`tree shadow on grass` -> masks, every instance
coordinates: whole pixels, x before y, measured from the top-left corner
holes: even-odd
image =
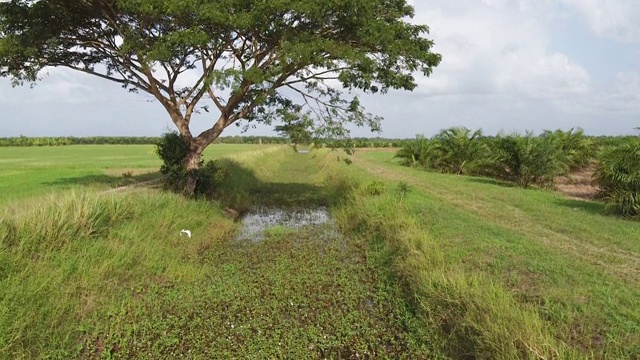
[[[342,198],[344,191],[338,186],[322,186],[306,182],[305,176],[301,177],[300,182],[290,181],[281,182],[275,181],[265,181],[259,178],[254,171],[230,159],[220,159],[217,165],[226,170],[227,176],[217,190],[216,200],[220,201],[223,205],[243,212],[256,207],[301,208],[313,208],[330,206]],[[116,188],[126,186],[147,186],[156,188],[161,185],[162,175],[158,172],[151,172],[128,177],[102,174],[96,174],[64,178],[42,183],[45,185],[63,188],[78,186],[95,187],[107,187]]]
[[[219,165],[228,171],[228,177],[219,189],[219,199],[224,205],[245,210],[256,207],[299,208],[314,208],[332,205],[342,197],[343,193],[339,188],[319,185],[305,182],[302,178],[300,182],[291,182],[265,181],[257,177],[256,173],[251,169],[243,166],[232,160],[224,159],[219,161]],[[243,199],[238,202],[238,198]]]
[[[591,214],[598,215],[607,216],[604,203],[600,202],[561,198],[553,200],[556,205],[570,208],[576,211],[583,211]]]
[[[511,182],[507,182],[507,181],[490,178],[482,177],[469,177],[468,176],[467,181],[474,183],[490,185],[499,186],[509,188],[517,188],[517,185]]]
[[[58,179],[51,181],[41,183],[44,185],[56,187],[63,187],[84,186],[88,187],[97,186],[109,186],[115,188],[125,186],[133,186],[156,181],[161,179],[162,175],[158,172],[150,172],[137,175],[125,176],[118,176],[103,174],[94,174],[63,178]]]

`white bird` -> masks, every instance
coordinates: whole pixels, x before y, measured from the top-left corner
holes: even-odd
[[[191,232],[190,230],[182,229],[180,232],[181,237],[183,235],[181,234],[186,234],[190,239],[192,235],[191,236]]]

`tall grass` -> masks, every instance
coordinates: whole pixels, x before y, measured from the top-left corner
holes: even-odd
[[[29,256],[35,254],[43,254],[63,248],[73,241],[86,241],[105,236],[111,231],[114,225],[137,215],[135,205],[129,202],[124,202],[113,196],[97,196],[86,193],[72,193],[65,196],[55,196],[18,217],[6,213],[0,221],[0,244],[21,256]]]
[[[201,279],[204,274],[199,259],[209,247],[230,235],[235,226],[231,220],[225,218],[220,209],[202,201],[188,201],[176,195],[143,191],[134,193],[104,194],[81,192],[65,192],[15,206],[3,214],[0,225],[0,358],[71,358],[77,356],[79,341],[90,328],[104,325],[109,319],[95,317],[97,308],[104,313],[118,312],[123,302],[129,301],[136,292],[161,284],[165,286],[174,282],[187,283]],[[180,228],[189,228],[195,236],[187,241],[179,236]]]
[[[366,174],[360,178],[351,176],[353,189],[350,201],[346,202],[333,213],[343,232],[364,239],[382,256],[369,260],[390,270],[392,281],[401,282],[415,315],[422,323],[421,327],[425,332],[423,340],[432,348],[434,353],[444,358],[503,359],[553,359],[578,358],[572,351],[556,339],[534,309],[518,303],[514,297],[499,284],[457,268],[445,259],[444,249],[427,234],[421,231],[417,218],[411,215],[398,193],[390,191],[382,196],[369,196],[366,192],[356,190],[364,187]]]

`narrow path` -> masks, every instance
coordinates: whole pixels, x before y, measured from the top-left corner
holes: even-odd
[[[153,180],[149,180],[141,182],[123,186],[121,186],[111,189],[100,192],[101,195],[107,194],[116,193],[129,190],[143,188],[153,185],[157,185],[161,184],[162,179],[151,179]]]

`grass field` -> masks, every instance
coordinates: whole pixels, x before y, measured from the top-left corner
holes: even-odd
[[[546,357],[639,358],[640,348],[640,223],[603,215],[603,204],[572,200],[552,191],[517,189],[484,179],[423,172],[403,167],[392,161],[393,153],[366,152],[357,157],[357,166],[387,182],[390,187],[401,183],[412,189],[403,201],[402,211],[396,208],[389,210],[388,217],[400,217],[408,234],[406,238],[396,234],[392,240],[409,248],[415,258],[404,264],[404,272],[414,278],[412,286],[423,286],[417,292],[424,291],[423,310],[432,317],[441,306],[442,317],[429,319],[428,323],[442,328],[457,327],[442,347],[458,355],[487,353],[490,358],[491,349],[482,342],[504,337]]]
[[[36,195],[48,194],[58,190],[67,189],[75,186],[99,188],[101,189],[148,180],[157,177],[161,162],[155,153],[154,145],[75,145],[73,146],[47,147],[8,147],[0,149],[0,204]],[[214,144],[206,150],[204,157],[214,159],[226,154],[234,154],[256,149],[256,145],[242,145]],[[134,177],[127,182],[121,174],[131,172]]]
[[[322,149],[303,156],[286,147],[216,146],[206,156],[219,158],[230,174],[215,202],[191,201],[153,189],[104,193],[122,180],[121,172],[147,173],[160,166],[150,146],[100,146],[20,149],[0,148],[0,202],[6,210],[0,225],[0,357],[9,358],[259,358],[557,359],[638,359],[640,343],[640,224],[602,215],[602,204],[568,199],[550,190],[520,190],[484,179],[437,174],[398,166],[389,151],[358,151],[351,166],[337,160],[344,155]],[[261,243],[233,239],[240,225],[224,214],[227,206],[242,212],[260,206],[284,208],[329,208],[341,236],[317,227],[295,229],[279,226],[268,229]],[[178,235],[186,227],[194,233],[191,239]]]

